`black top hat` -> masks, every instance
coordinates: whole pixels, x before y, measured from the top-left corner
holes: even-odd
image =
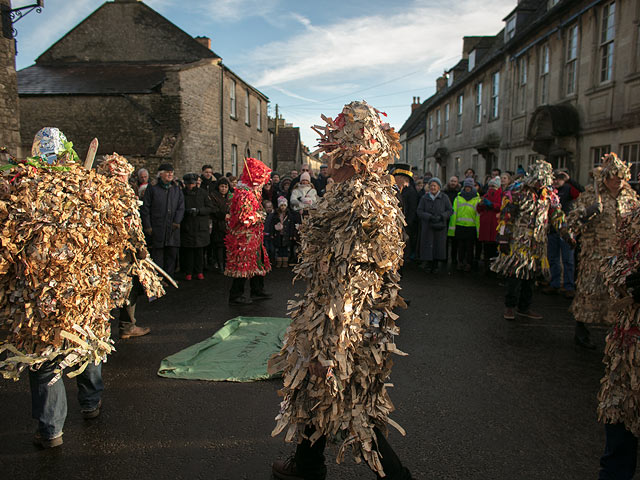
[[[413,173],[411,170],[411,166],[408,164],[394,164],[390,166],[390,173],[395,176],[398,175],[402,175],[407,177],[411,179],[413,178]]]

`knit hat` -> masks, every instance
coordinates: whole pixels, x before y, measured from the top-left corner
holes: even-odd
[[[300,181],[306,180],[310,182],[311,180],[310,174],[307,172],[303,172],[300,176]]]
[[[159,166],[158,171],[166,171],[173,172],[174,170],[173,166],[171,164],[167,163],[164,163]]]
[[[465,178],[463,183],[463,187],[469,187],[474,188],[475,184],[475,180],[474,179],[469,177],[470,178]]]
[[[498,176],[491,178],[488,182],[488,186],[491,187],[499,188],[501,184],[501,181],[499,176]]]
[[[287,200],[284,196],[279,196],[277,200],[277,206],[279,207],[283,205],[287,206],[288,205],[288,201]]]
[[[183,176],[183,180],[185,184],[195,184],[197,183],[198,175],[194,173],[188,173]]]
[[[440,179],[437,177],[433,177],[428,180],[429,185],[432,183],[437,183],[441,189],[442,186],[442,183]]]

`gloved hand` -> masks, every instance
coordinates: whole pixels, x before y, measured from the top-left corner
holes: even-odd
[[[137,249],[135,254],[137,259],[142,260],[143,260],[148,257],[148,253],[146,249]]]
[[[199,213],[199,209],[195,208],[191,208],[187,211],[189,215],[193,216],[197,216]]]
[[[493,205],[491,201],[487,198],[486,197],[482,199],[482,201],[483,205],[487,207],[492,207]]]
[[[499,249],[500,253],[507,255],[510,253],[510,245],[507,243],[500,243],[499,245]]]
[[[432,215],[431,219],[431,223],[438,223],[442,221],[442,216],[440,215]]]
[[[172,229],[175,230],[180,228],[180,224],[178,223],[172,223]]]
[[[602,205],[600,202],[596,202],[586,208],[586,217],[587,219],[597,214],[602,213]]]
[[[637,271],[627,276],[626,281],[626,286],[629,290],[633,297],[635,303],[640,303],[640,271]]]

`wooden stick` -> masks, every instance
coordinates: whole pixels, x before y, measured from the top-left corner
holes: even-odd
[[[87,170],[91,169],[93,165],[97,151],[99,142],[97,138],[94,138],[91,142],[89,147],[85,161],[84,166]]]
[[[145,261],[166,279],[172,285],[177,289],[179,288],[178,285],[172,277],[154,262],[148,257],[147,257],[142,261]]]

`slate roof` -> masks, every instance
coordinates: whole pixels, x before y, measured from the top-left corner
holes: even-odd
[[[76,64],[56,67],[35,65],[26,68],[18,72],[18,95],[98,95],[121,94],[150,93],[162,85],[166,77],[166,70],[170,67],[155,65],[80,65]]]

